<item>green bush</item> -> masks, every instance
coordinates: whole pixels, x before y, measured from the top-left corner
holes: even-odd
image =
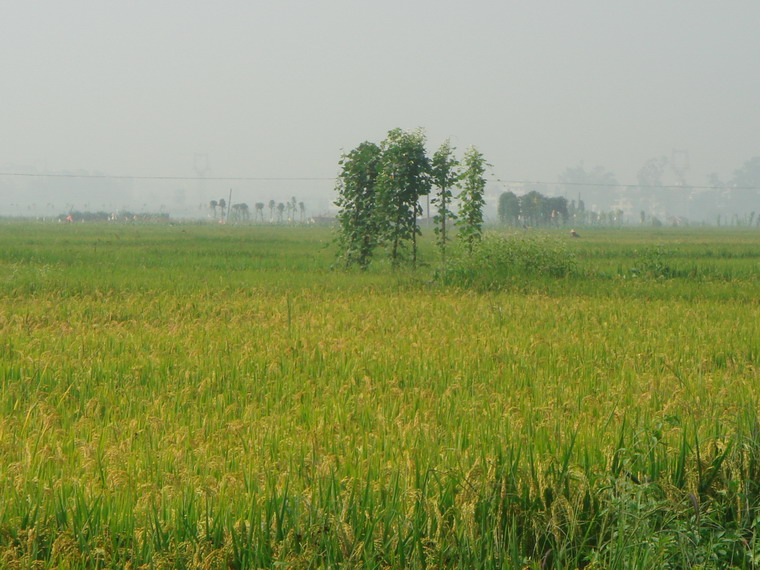
[[[543,234],[531,235],[511,235],[488,234],[469,251],[462,247],[452,250],[444,267],[437,272],[437,280],[444,284],[485,289],[502,289],[516,280],[539,277],[556,278],[566,277],[577,272],[577,265],[573,253],[568,250],[562,241]]]
[[[677,276],[677,272],[666,261],[666,257],[672,257],[673,253],[659,246],[647,248],[640,251],[636,251],[636,265],[630,271],[632,276],[653,279],[668,279]]]

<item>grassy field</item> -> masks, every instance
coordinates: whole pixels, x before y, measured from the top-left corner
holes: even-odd
[[[516,239],[550,245],[553,255],[572,261],[573,270],[562,278],[519,270],[499,282],[447,282],[431,243],[422,240],[422,268],[393,272],[382,260],[366,272],[336,271],[330,231],[326,228],[3,223],[0,227],[0,567],[225,568],[289,567],[708,568],[760,566],[760,423],[757,416],[760,355],[760,232],[728,229],[583,230],[581,239],[527,232]]]

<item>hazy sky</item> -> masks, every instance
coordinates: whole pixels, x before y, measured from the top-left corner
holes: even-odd
[[[600,164],[614,171],[621,183],[635,182],[636,172],[646,159],[687,148],[692,166],[687,181],[701,185],[712,170],[727,175],[752,156],[760,155],[760,4],[757,0],[515,1],[383,0],[238,1],[138,0],[123,1],[7,0],[0,11],[0,170],[27,165],[46,171],[83,170],[132,175],[193,175],[196,155],[208,155],[211,176],[330,177],[336,174],[339,154],[366,139],[380,141],[389,129],[425,127],[432,150],[447,136],[460,148],[478,145],[501,178],[554,180],[561,171],[582,161],[589,168]]]

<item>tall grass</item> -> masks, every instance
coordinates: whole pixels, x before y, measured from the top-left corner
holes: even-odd
[[[18,225],[1,227],[0,345],[0,565],[10,567],[270,567],[277,563],[295,566],[412,567],[754,567],[760,559],[757,537],[760,431],[757,416],[759,326],[756,263],[741,234],[718,233],[695,249],[681,234],[650,236],[637,232],[585,237],[558,245],[574,255],[577,278],[558,280],[524,276],[520,286],[478,290],[431,283],[436,264],[433,247],[423,243],[429,266],[419,272],[331,272],[330,233],[317,229],[180,226],[144,227]],[[689,261],[709,275],[715,256],[695,254],[724,248],[737,254],[720,258],[732,274],[723,280],[679,274],[666,278],[607,274],[608,263],[636,266],[636,250],[657,246],[674,252],[667,261],[676,264],[681,246],[692,252]]]
[[[497,290],[526,280],[545,279],[554,280],[578,274],[574,253],[570,252],[561,240],[541,234],[535,236],[515,234],[505,236],[494,233],[489,233],[472,247],[465,247],[459,245],[437,271],[437,278],[444,284],[480,290]]]

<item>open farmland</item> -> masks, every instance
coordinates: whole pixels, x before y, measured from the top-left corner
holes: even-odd
[[[518,273],[501,287],[440,285],[433,244],[422,242],[421,269],[393,271],[380,262],[365,272],[332,271],[331,232],[324,228],[6,223],[0,226],[0,567],[269,567],[279,562],[298,567],[666,567],[755,567],[760,561],[760,424],[757,419],[760,352],[760,233],[737,229],[585,230],[573,241],[563,232],[550,236],[577,269],[564,278]]]

